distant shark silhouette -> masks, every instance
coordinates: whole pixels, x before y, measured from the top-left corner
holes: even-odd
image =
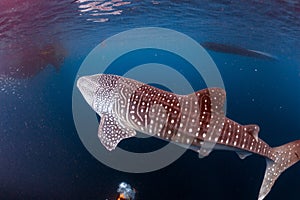
[[[232,45],[216,43],[212,42],[203,42],[205,43],[201,43],[201,44],[205,49],[217,52],[231,54],[256,58],[272,60],[277,60],[277,57],[274,56],[270,54],[264,52],[253,50],[251,50],[247,49]]]
[[[3,62],[1,62],[0,71],[0,75],[3,76],[15,78],[19,79],[23,79],[30,78],[36,75],[43,70],[49,65],[52,65],[58,72],[63,63],[66,56],[67,56],[67,52],[65,48],[59,42],[54,44],[48,44],[41,47],[31,47],[27,49],[23,49],[23,51],[19,52],[8,54],[3,58],[2,57]]]
[[[186,146],[202,155],[208,155],[212,149],[219,149],[235,151],[242,159],[253,153],[260,155],[266,158],[267,167],[262,185],[259,194],[258,200],[262,200],[270,191],[274,183],[281,173],[300,160],[300,140],[294,141],[279,147],[273,148],[258,137],[259,127],[256,125],[241,125],[225,116],[223,109],[226,94],[224,90],[219,88],[210,88],[198,91],[189,95],[179,95],[162,90],[134,80],[114,75],[99,74],[91,76],[84,76],[78,79],[77,85],[83,96],[87,102],[101,117],[101,119],[98,131],[98,136],[102,144],[109,150],[115,149],[118,143],[125,138],[134,137],[137,131],[147,134],[152,135],[165,140],[174,142],[181,146]]]

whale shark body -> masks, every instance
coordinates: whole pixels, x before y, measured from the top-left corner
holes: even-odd
[[[226,117],[224,110],[224,103],[226,96],[225,90],[218,88],[207,88],[188,95],[179,95],[162,90],[140,82],[120,76],[103,74],[80,77],[77,82],[78,88],[87,102],[101,117],[101,119],[98,131],[98,136],[102,144],[109,150],[113,150],[121,140],[135,136],[137,131],[163,139],[191,149],[197,152],[202,156],[207,156],[213,149],[223,149],[235,151],[242,159],[254,153],[265,157],[267,165],[263,182],[259,194],[258,200],[262,200],[270,191],[273,185],[282,172],[300,160],[300,139],[278,147],[273,148],[258,137],[259,129],[258,125],[242,125]]]
[[[200,44],[205,48],[205,49],[217,52],[229,54],[237,55],[255,58],[270,60],[278,60],[278,58],[277,57],[265,52],[255,50],[247,49],[240,47],[232,45],[226,44],[217,43],[213,42],[204,42]]]

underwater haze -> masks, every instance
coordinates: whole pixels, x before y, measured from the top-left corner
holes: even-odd
[[[227,95],[227,116],[237,122],[244,124],[258,124],[260,128],[259,137],[273,147],[300,139],[300,2],[291,0],[154,0],[36,0],[0,0],[0,199],[71,199],[116,200],[118,184],[125,181],[137,190],[135,200],[195,199],[216,200],[222,199],[239,200],[253,200],[257,198],[265,170],[265,159],[257,155],[253,155],[241,161],[234,152],[224,151],[215,151],[205,158],[200,160],[196,153],[189,150],[169,166],[153,172],[145,173],[128,173],[115,170],[101,163],[89,153],[79,138],[73,119],[72,110],[72,92],[78,70],[86,57],[101,42],[114,35],[134,28],[149,27],[158,27],[171,29],[187,35],[200,44],[211,42],[266,53],[277,59],[263,59],[258,57],[206,49],[218,68],[222,77]],[[122,75],[129,69],[137,65],[154,62],[180,67],[196,90],[206,88],[205,82],[188,71],[190,64],[160,50],[150,49],[143,51],[133,52],[111,64],[107,73]],[[300,164],[297,163],[281,175],[265,200],[298,200],[300,184]],[[121,142],[120,147],[138,152],[156,147],[164,146],[167,142],[154,138],[146,139],[129,139]],[[167,73],[165,79],[171,79]]]

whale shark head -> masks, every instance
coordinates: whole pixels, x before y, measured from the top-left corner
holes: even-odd
[[[113,103],[115,99],[116,91],[118,76],[115,76],[103,74],[96,74],[96,75],[80,77],[77,82],[77,86],[79,89],[84,98],[87,102],[93,109],[96,112],[100,115],[104,113],[110,113],[112,108]]]

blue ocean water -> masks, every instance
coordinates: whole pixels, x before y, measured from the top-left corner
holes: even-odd
[[[143,1],[136,0],[120,1],[67,1],[2,0],[0,4],[0,71],[5,70],[9,65],[25,55],[22,63],[40,64],[36,62],[30,62],[33,58],[23,53],[32,51],[42,44],[60,44],[68,53],[58,72],[50,65],[29,79],[1,78],[0,83],[0,199],[116,199],[118,183],[125,181],[137,189],[136,200],[163,199],[243,199],[248,200],[257,199],[265,168],[265,158],[255,155],[241,161],[233,152],[215,151],[207,158],[199,159],[195,152],[189,151],[169,166],[154,172],[142,174],[134,174],[117,171],[104,165],[93,157],[85,148],[77,135],[72,116],[72,91],[78,69],[88,53],[102,41],[120,32],[134,28],[147,27],[162,27],[182,32],[200,43],[208,41],[236,45],[244,48],[266,52],[278,57],[278,61],[271,61],[209,51],[222,76],[227,94],[227,116],[242,124],[258,124],[261,130],[259,136],[271,146],[278,146],[300,138],[299,108],[300,96],[300,4],[296,1],[260,1],[256,0],[244,1],[216,0],[218,1],[179,0]],[[124,70],[138,64],[157,61],[175,67],[179,64],[197,90],[206,87],[202,79],[189,73],[189,64],[167,53],[149,50],[133,53],[111,65],[111,73],[122,74]],[[300,168],[299,162],[281,175],[266,199],[283,199],[294,200],[298,199]],[[120,145],[137,151],[141,148],[166,145],[163,141],[153,138],[144,141],[133,139],[123,141]],[[154,53],[159,56],[151,57]]]

